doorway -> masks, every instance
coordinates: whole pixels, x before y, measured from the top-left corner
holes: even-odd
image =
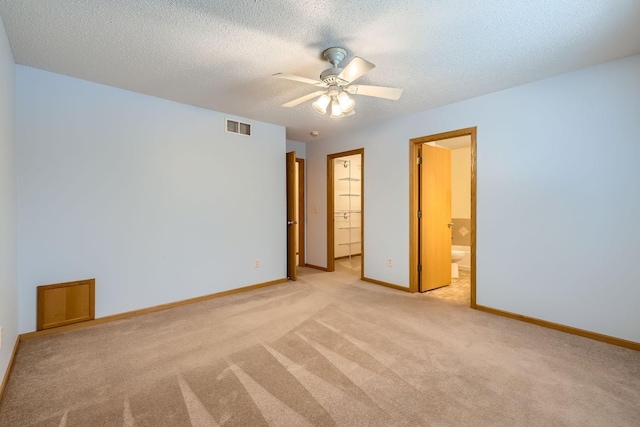
[[[305,266],[305,184],[304,159],[300,159],[296,158],[296,151],[286,153],[286,200],[287,222],[287,277],[291,280],[297,280],[297,266]]]
[[[451,243],[460,243],[458,238],[462,235],[468,243],[469,253],[466,259],[469,266],[469,271],[460,275],[466,276],[469,284],[469,306],[475,309],[476,303],[476,176],[477,165],[476,128],[474,127],[414,139],[410,140],[410,213],[410,292],[422,292],[451,283],[451,272],[455,273],[458,266],[451,263]],[[467,144],[470,152],[467,162],[468,195],[469,199],[465,209],[468,214],[452,213],[451,190],[451,181],[447,183],[445,175],[451,180],[451,161],[445,159],[462,148],[461,144]],[[448,190],[449,201],[446,200]]]
[[[364,183],[364,148],[327,155],[327,271],[336,271],[336,263],[340,270],[356,274],[362,278],[364,274]]]

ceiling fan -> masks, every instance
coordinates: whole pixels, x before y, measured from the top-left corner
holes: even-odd
[[[354,108],[355,102],[349,95],[362,95],[395,100],[399,99],[403,89],[379,86],[357,85],[351,84],[357,79],[375,67],[374,64],[359,57],[354,57],[343,69],[337,66],[346,56],[346,50],[338,47],[333,47],[323,51],[323,56],[333,66],[320,74],[320,81],[284,73],[275,73],[274,77],[296,81],[313,85],[322,89],[283,104],[282,107],[293,107],[317,97],[319,98],[311,105],[319,114],[325,114],[331,104],[331,118],[340,118],[355,114]]]

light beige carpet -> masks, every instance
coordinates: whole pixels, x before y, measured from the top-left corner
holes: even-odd
[[[0,409],[0,426],[267,426],[640,426],[640,353],[481,312],[420,294],[411,294],[361,282],[350,272],[323,273],[301,268],[300,280],[73,332],[22,342]]]

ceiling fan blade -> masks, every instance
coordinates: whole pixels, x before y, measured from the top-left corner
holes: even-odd
[[[396,88],[378,86],[358,85],[352,85],[347,88],[347,91],[351,94],[353,94],[369,96],[394,100],[398,100],[402,94],[403,90],[404,89]]]
[[[347,82],[350,83],[354,81],[375,67],[374,64],[359,57],[354,57],[338,76],[338,78]]]
[[[288,107],[288,108],[296,106],[302,103],[319,96],[326,92],[327,91],[321,90],[323,91],[317,91],[312,93],[293,100],[289,102],[282,105],[282,107]]]
[[[290,80],[296,81],[309,84],[314,85],[321,87],[325,87],[326,86],[324,82],[294,75],[283,73],[277,73],[271,76],[275,77]]]

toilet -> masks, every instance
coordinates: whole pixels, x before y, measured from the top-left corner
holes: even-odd
[[[464,251],[456,250],[452,250],[451,253],[451,277],[454,278],[459,278],[458,263],[458,261],[462,260],[464,257],[466,253]]]

